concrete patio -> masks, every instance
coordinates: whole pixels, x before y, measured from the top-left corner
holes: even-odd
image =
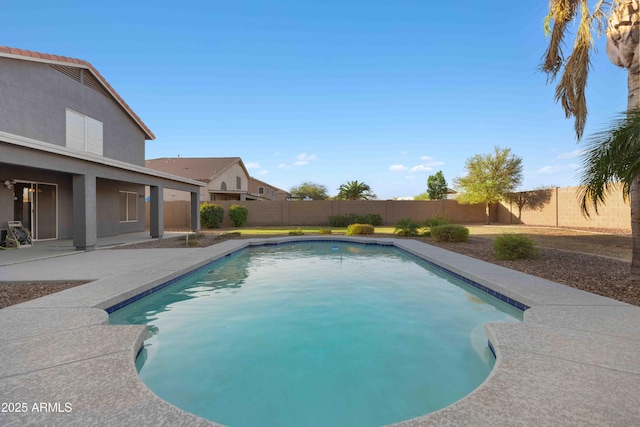
[[[60,244],[0,253],[0,281],[49,280],[94,280],[87,284],[35,300],[0,310],[0,402],[8,409],[0,413],[0,426],[44,425],[173,425],[216,425],[172,406],[155,396],[138,378],[133,360],[145,337],[146,329],[142,326],[109,326],[105,309],[216,259],[249,245],[310,239],[319,237],[231,240],[206,248],[182,249],[130,249],[77,252]],[[487,335],[498,355],[495,368],[485,382],[467,397],[437,412],[397,424],[401,426],[453,425],[511,426],[516,425],[640,425],[640,308],[473,259],[412,240],[396,239],[365,239],[397,246],[528,306],[521,324],[491,324],[486,326]],[[360,240],[353,238],[327,236],[321,240]],[[147,236],[126,236],[131,241]],[[110,246],[106,239],[97,246]]]

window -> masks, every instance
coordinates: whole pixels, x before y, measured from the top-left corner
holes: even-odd
[[[241,178],[242,177],[238,176],[236,178],[236,189],[239,190],[241,189]]]
[[[138,196],[135,192],[120,191],[120,222],[137,222],[137,218],[138,208],[137,204]]]
[[[99,121],[69,109],[66,109],[66,146],[71,149],[88,152],[100,155],[103,155],[103,123]]]
[[[263,193],[264,195],[264,187],[259,187],[258,189],[258,193],[262,195]]]
[[[226,191],[227,189],[226,183],[224,182],[222,182],[221,185],[221,189],[222,191]]]

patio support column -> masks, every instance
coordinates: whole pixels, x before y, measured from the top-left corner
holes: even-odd
[[[195,192],[191,192],[191,227],[192,231],[199,231],[201,226],[200,223],[200,195],[199,190]]]
[[[163,201],[164,189],[162,186],[150,186],[150,234],[152,238],[162,238],[164,231],[164,199]]]
[[[96,175],[85,174],[83,175],[73,175],[72,181],[73,199],[73,243],[76,249],[89,251],[94,250],[97,239],[97,221],[96,198]]]

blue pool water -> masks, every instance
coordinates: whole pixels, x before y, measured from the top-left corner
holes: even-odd
[[[149,336],[137,361],[140,378],[162,398],[187,411],[232,427],[265,426],[379,426],[419,416],[440,409],[467,395],[487,377],[494,364],[482,326],[488,322],[522,320],[521,311],[435,269],[427,263],[394,248],[338,242],[305,242],[293,244],[250,248],[213,263],[178,282],[111,314],[111,324],[148,324]]]

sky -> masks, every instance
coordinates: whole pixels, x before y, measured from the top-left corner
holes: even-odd
[[[455,178],[466,175],[465,161],[476,154],[490,154],[495,147],[510,148],[525,166],[521,191],[544,186],[578,186],[583,142],[576,141],[572,119],[566,119],[560,105],[554,102],[554,86],[538,68],[547,44],[542,25],[549,3],[545,0],[430,1],[418,0],[242,0],[122,1],[94,2],[88,7],[87,1],[5,0],[1,12],[0,45],[83,59],[94,65],[157,137],[146,143],[146,158],[178,157],[241,157],[251,176],[287,191],[307,180],[326,187],[332,197],[340,185],[353,180],[367,183],[379,199],[414,196],[426,191],[427,177],[441,170],[451,188]],[[598,40],[587,88],[588,115],[585,137],[607,126],[616,115],[627,108],[627,71],[608,62],[604,38]]]

